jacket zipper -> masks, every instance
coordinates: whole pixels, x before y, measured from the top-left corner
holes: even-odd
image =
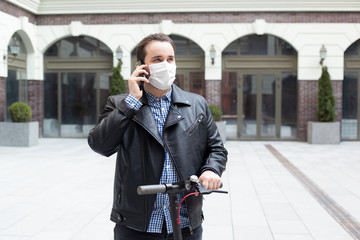
[[[201,114],[199,117],[197,117],[196,121],[192,127],[186,132],[189,134],[191,134],[197,127],[203,119],[204,117],[205,116]]]

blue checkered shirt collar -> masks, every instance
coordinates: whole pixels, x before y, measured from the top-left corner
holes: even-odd
[[[144,90],[145,91],[148,103],[151,106],[156,106],[156,103],[160,101],[160,98],[157,97],[148,92]],[[170,90],[165,94],[167,95],[163,95],[161,98],[165,98],[171,103],[172,92],[172,88],[170,88]]]

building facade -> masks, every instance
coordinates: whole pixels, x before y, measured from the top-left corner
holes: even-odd
[[[142,38],[152,33],[161,32],[167,34],[174,40],[176,47],[177,75],[176,82],[183,89],[203,95],[210,105],[217,105],[222,108],[223,118],[227,123],[227,139],[271,140],[306,140],[307,122],[315,120],[317,99],[317,82],[321,74],[320,56],[319,51],[323,45],[328,53],[323,63],[328,67],[336,100],[337,120],[341,122],[342,140],[360,140],[360,134],[360,79],[360,4],[349,1],[339,3],[323,0],[301,6],[285,1],[279,5],[263,0],[257,0],[247,4],[231,1],[225,6],[209,0],[204,8],[204,1],[162,4],[145,2],[140,8],[134,3],[123,1],[104,1],[100,7],[94,0],[88,0],[86,6],[79,1],[72,1],[71,5],[67,5],[58,0],[29,1],[7,0],[0,3],[0,121],[9,121],[7,107],[14,101],[27,101],[33,110],[33,119],[40,122],[40,135],[44,137],[84,137],[95,123],[107,97],[113,67],[119,60],[116,53],[121,48],[122,74],[126,80],[131,74],[136,62],[134,51],[137,44]],[[18,46],[20,51],[14,55],[12,46]]]

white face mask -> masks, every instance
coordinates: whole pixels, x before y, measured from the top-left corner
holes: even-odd
[[[151,84],[155,87],[162,90],[165,90],[170,88],[175,79],[176,69],[176,65],[174,64],[169,64],[168,62],[164,61],[165,62],[157,63],[149,65],[150,73],[151,75],[148,80],[149,80],[150,84]]]

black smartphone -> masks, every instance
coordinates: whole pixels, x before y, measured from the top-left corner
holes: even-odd
[[[136,65],[140,66],[145,64],[143,63],[142,60],[139,59],[137,62],[139,63]],[[142,74],[139,74],[139,76],[146,78],[146,76],[143,72]]]
[[[140,81],[139,84],[140,89],[143,90],[144,88],[144,82],[142,81]],[[144,65],[143,61],[139,59],[137,62],[138,67],[139,66]],[[142,74],[139,74],[139,76],[146,78],[146,76],[143,72]]]

